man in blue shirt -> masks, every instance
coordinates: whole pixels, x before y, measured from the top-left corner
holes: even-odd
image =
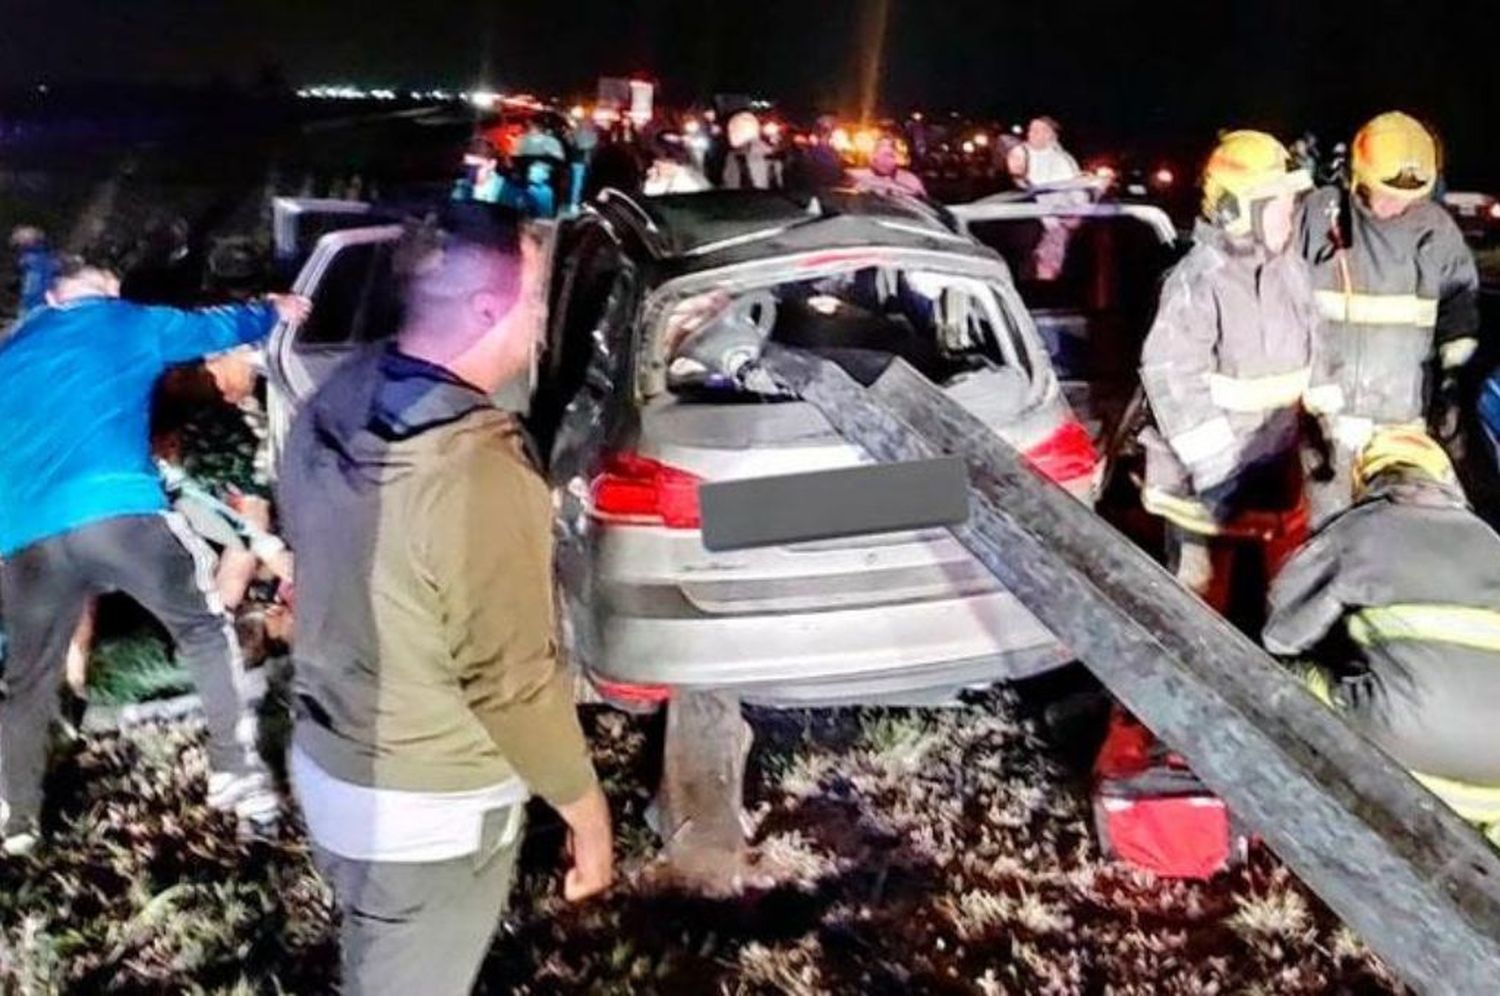
[[[48,745],[69,640],[88,598],[103,591],[123,591],[165,624],[202,695],[209,733],[209,803],[252,825],[274,819],[279,803],[253,751],[241,687],[242,666],[233,628],[214,590],[211,553],[170,508],[149,449],[150,400],[154,384],[167,367],[264,339],[279,321],[301,322],[310,304],[301,297],[273,295],[258,303],[193,311],[141,306],[120,300],[118,277],[77,259],[63,260],[44,306],[30,313],[0,349],[0,514],[0,593],[9,641],[5,669],[8,694],[0,704],[0,843],[11,854],[35,845]]]

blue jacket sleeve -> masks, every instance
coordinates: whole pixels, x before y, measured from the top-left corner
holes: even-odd
[[[244,305],[222,306],[191,311],[162,307],[144,308],[146,325],[155,336],[163,363],[168,365],[186,362],[260,341],[268,336],[277,323],[277,312],[268,302],[258,302]]]

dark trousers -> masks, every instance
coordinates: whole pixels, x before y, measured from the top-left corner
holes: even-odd
[[[178,514],[170,513],[107,519],[34,544],[5,560],[0,575],[8,643],[4,671],[8,693],[0,704],[0,783],[14,819],[31,820],[40,814],[51,723],[56,715],[68,646],[89,596],[119,590],[137,601],[166,627],[202,698],[209,734],[209,760],[214,771],[240,773],[251,767],[250,729],[245,717],[240,653],[230,618],[223,610],[214,587],[213,555]]]
[[[487,813],[479,851],[466,857],[430,863],[368,862],[339,857],[314,845],[313,862],[333,890],[342,914],[342,992],[347,996],[466,996],[471,992],[509,901],[521,844],[524,805]]]

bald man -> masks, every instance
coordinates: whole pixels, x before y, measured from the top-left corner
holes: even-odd
[[[514,216],[480,204],[453,205],[442,229],[413,228],[396,255],[407,282],[405,321],[395,343],[349,362],[314,396],[292,430],[281,473],[282,511],[298,564],[297,713],[291,769],[318,863],[343,909],[344,993],[462,995],[470,992],[510,893],[527,798],[534,792],[558,810],[570,828],[572,862],[563,891],[575,902],[607,888],[613,876],[610,816],[589,758],[553,633],[551,507],[548,487],[529,461],[516,423],[490,402],[499,387],[526,371],[540,323],[542,260],[519,240]]]

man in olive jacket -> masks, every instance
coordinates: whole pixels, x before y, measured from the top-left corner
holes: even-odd
[[[551,579],[551,504],[548,488],[529,460],[516,423],[489,401],[500,385],[527,369],[540,311],[540,260],[521,247],[514,220],[487,206],[454,207],[443,229],[412,229],[398,251],[398,271],[407,274],[405,321],[396,342],[347,362],[313,397],[292,430],[282,469],[281,496],[290,540],[298,557],[297,717],[290,768],[318,862],[343,908],[344,992],[356,994],[468,994],[506,904],[519,845],[525,801],[534,792],[559,811],[571,829],[573,865],[564,884],[567,899],[579,900],[606,889],[613,876],[610,817],[587,753],[568,679],[555,653]]]

